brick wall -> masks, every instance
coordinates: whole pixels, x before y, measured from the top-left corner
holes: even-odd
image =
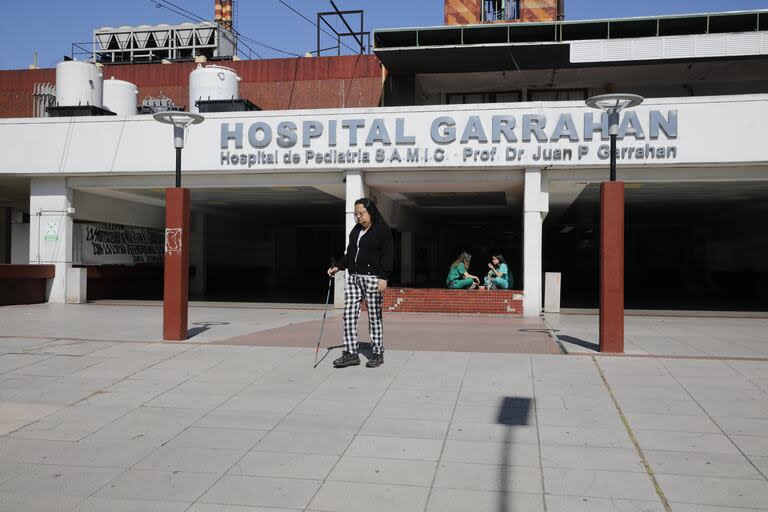
[[[240,77],[240,94],[265,110],[377,107],[381,99],[382,76],[381,64],[375,55],[353,55],[312,58],[303,58],[210,62],[235,69]],[[134,64],[108,65],[103,68],[105,81],[112,77],[134,83],[139,89],[139,103],[147,96],[167,95],[178,105],[189,104],[188,90],[189,74],[198,65],[189,61],[167,64]],[[0,118],[31,117],[33,85],[39,82],[55,83],[55,68],[36,70],[0,70]]]
[[[385,293],[383,308],[384,312],[439,313],[492,314],[500,314],[518,316],[522,316],[522,291],[516,290],[454,290],[438,288],[409,288],[389,287]]]

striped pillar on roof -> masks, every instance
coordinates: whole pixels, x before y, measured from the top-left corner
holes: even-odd
[[[481,0],[445,0],[444,9],[444,19],[445,25],[463,25],[481,23]]]

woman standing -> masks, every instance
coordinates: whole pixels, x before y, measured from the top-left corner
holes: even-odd
[[[488,265],[490,269],[486,277],[485,282],[487,289],[509,289],[512,284],[512,279],[509,275],[508,270],[508,266],[502,254],[492,255],[492,260]]]
[[[338,368],[361,364],[358,352],[358,320],[361,301],[365,298],[367,305],[370,335],[373,355],[365,365],[370,368],[378,367],[384,362],[383,349],[382,295],[386,289],[393,266],[393,251],[391,230],[382,219],[373,201],[368,198],[362,198],[355,201],[354,212],[357,223],[350,233],[347,250],[336,266],[329,268],[327,272],[329,276],[333,276],[340,270],[347,269],[345,284],[345,304],[343,317],[344,327],[344,350],[341,357],[333,361],[333,365]]]
[[[446,280],[446,287],[453,289],[474,289],[478,287],[479,281],[478,277],[468,273],[468,269],[471,261],[471,254],[464,250],[451,265]]]

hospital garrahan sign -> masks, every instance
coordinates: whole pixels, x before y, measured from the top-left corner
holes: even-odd
[[[360,116],[298,117],[294,119],[267,118],[244,121],[220,122],[220,166],[225,167],[384,167],[456,167],[476,165],[512,166],[608,160],[610,154],[607,115],[574,109],[574,112],[513,114],[490,111],[478,112],[462,111],[444,115],[430,113]],[[617,159],[638,162],[677,159],[678,110],[628,110],[622,114],[618,136]]]

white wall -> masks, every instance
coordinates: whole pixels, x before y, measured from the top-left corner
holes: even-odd
[[[80,190],[74,190],[73,197],[73,205],[75,209],[75,219],[94,222],[122,224],[128,226],[137,226],[163,229],[165,224],[164,211],[163,207],[96,194]]]

